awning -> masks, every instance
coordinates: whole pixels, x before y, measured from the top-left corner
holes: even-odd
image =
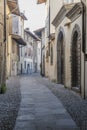
[[[37,0],[37,4],[41,4],[46,2],[46,0]]]
[[[24,45],[25,47],[26,43],[22,37],[18,35],[11,34],[13,39],[20,45]]]
[[[18,5],[18,1],[16,0],[7,0],[7,3],[11,12],[12,13],[18,15],[20,15],[19,6]]]

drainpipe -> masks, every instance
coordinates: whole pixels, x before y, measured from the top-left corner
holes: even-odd
[[[6,42],[6,0],[4,0],[4,42]]]
[[[49,37],[50,35],[50,12],[51,14],[50,9],[50,0],[49,1]]]
[[[85,97],[85,55],[86,41],[86,7],[82,0],[81,0],[82,6],[82,50],[84,54],[84,99]]]
[[[49,1],[49,57],[50,55],[50,0]]]
[[[42,74],[42,36],[41,37],[41,63],[40,68],[41,66],[40,70],[41,68],[41,76]],[[42,33],[41,31],[41,36],[42,34]]]

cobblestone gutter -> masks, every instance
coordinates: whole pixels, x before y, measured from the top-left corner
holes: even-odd
[[[0,130],[12,130],[14,126],[18,111],[20,103],[21,97],[20,89],[20,85],[18,77],[14,77],[16,78],[10,78],[7,82],[7,92],[5,94],[1,94],[0,97]]]
[[[54,94],[56,96],[61,100],[64,106],[70,114],[77,124],[81,129],[82,130],[87,130],[87,99],[83,100],[85,99],[82,99],[80,95],[73,91],[65,88],[64,89],[63,85],[58,84],[54,83],[53,83],[47,79],[45,78],[42,79],[42,77],[39,82],[43,83],[43,85],[46,85]],[[37,80],[39,80],[38,78]]]

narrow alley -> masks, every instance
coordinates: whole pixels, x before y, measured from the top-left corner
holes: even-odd
[[[87,0],[25,0],[6,0],[0,0],[0,130],[87,130]]]
[[[60,100],[48,89],[44,83],[46,79],[45,79],[40,76],[36,74],[31,75],[33,76],[23,76],[20,78],[21,92],[22,99],[21,100],[20,107],[14,130],[79,130],[75,123],[72,119],[71,117],[64,107]]]

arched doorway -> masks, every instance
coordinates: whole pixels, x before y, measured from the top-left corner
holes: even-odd
[[[80,91],[81,83],[81,35],[80,30],[78,25],[75,25],[74,29],[73,30],[72,36],[71,49],[71,81],[72,89],[74,87],[79,89]]]
[[[64,84],[65,77],[64,79],[65,76],[64,75],[65,70],[64,72],[64,62],[65,64],[64,59],[64,38],[63,33],[61,30],[58,35],[57,48],[57,77],[58,83],[63,84]]]

